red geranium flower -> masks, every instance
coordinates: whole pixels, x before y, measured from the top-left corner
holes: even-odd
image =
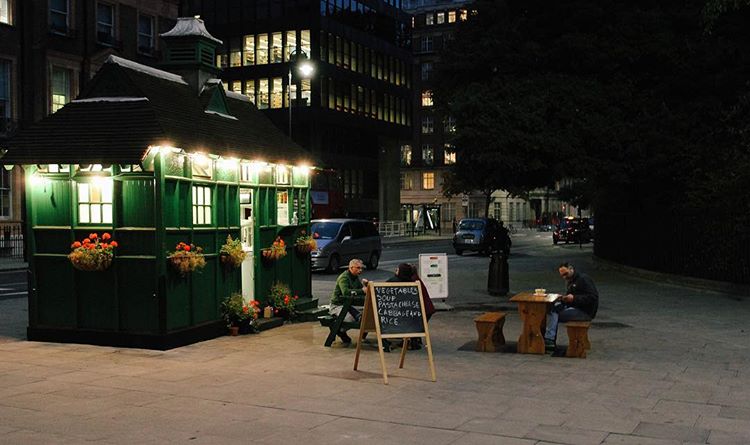
[[[98,238],[98,234],[96,233],[91,233],[89,236],[90,239],[92,240],[96,240]]]
[[[114,248],[118,247],[118,243],[116,241],[112,241],[109,245]]]
[[[75,241],[72,245],[71,247],[74,248],[78,248],[82,246],[81,242],[77,241]]]
[[[188,245],[186,245],[182,248],[187,252],[189,252],[191,249],[192,248]]]
[[[111,237],[109,233],[105,233],[102,235],[102,239],[105,240],[107,240],[111,238]]]
[[[92,241],[88,238],[84,238],[86,239],[83,239],[83,244],[86,245],[90,243]]]

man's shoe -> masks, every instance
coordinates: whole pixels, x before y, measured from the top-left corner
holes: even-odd
[[[556,347],[556,343],[555,340],[545,338],[544,343],[545,341],[545,350],[554,351]]]
[[[345,332],[339,332],[338,335],[344,344],[351,344],[352,340]]]

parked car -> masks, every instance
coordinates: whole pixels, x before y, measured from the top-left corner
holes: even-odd
[[[566,217],[558,224],[553,232],[553,244],[557,244],[559,242],[565,242],[566,244],[570,242],[579,243],[589,243],[592,239],[592,232],[589,226],[589,222],[587,218],[570,217]]]
[[[311,252],[311,261],[313,270],[319,270],[324,269],[329,272],[335,272],[342,266],[347,265],[350,260],[356,258],[361,259],[369,269],[377,269],[382,251],[382,241],[376,227],[371,221],[351,219],[320,219],[311,221],[311,233],[317,244],[317,248]]]
[[[501,234],[499,222],[491,218],[468,218],[460,221],[453,239],[453,247],[457,255],[462,255],[464,251],[474,251],[482,253],[489,253],[492,244]]]

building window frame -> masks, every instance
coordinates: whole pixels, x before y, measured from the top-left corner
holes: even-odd
[[[50,0],[48,11],[48,20],[50,29],[52,33],[63,35],[68,35],[70,28],[70,13],[71,9],[70,0]],[[60,9],[63,5],[65,9]]]
[[[423,90],[421,93],[421,106],[424,107],[431,107],[434,105],[433,98],[432,90]]]
[[[82,225],[92,225],[113,224],[113,219],[112,209],[113,205],[113,182],[112,178],[96,177],[89,181],[77,183],[76,192],[78,223]]]
[[[196,184],[192,186],[192,217],[193,225],[206,226],[212,224],[212,191],[210,186],[203,184]]]
[[[109,46],[116,46],[116,5],[101,1],[96,3],[96,40],[98,44]]]
[[[7,25],[13,25],[13,13],[12,6],[13,0],[0,0],[0,23],[3,23]]]
[[[411,145],[407,144],[401,146],[401,162],[400,160],[401,166],[410,166],[412,163],[412,149]]]
[[[420,48],[422,53],[432,52],[433,50],[434,41],[432,36],[422,36],[420,43]]]
[[[8,170],[5,168],[0,168],[0,220],[5,220],[12,219],[13,215],[13,200],[12,186],[13,182],[14,170]]]
[[[423,172],[422,175],[422,189],[425,190],[434,190],[435,186],[435,173],[433,172]]]
[[[451,165],[456,163],[456,155],[455,148],[452,144],[446,143],[444,145],[444,160],[443,165]]]
[[[423,165],[430,166],[434,165],[434,148],[432,144],[426,143],[422,145],[422,161]]]
[[[422,120],[421,133],[424,134],[433,134],[434,132],[434,118],[431,116],[422,116]]]
[[[73,89],[73,82],[74,74],[73,70],[67,67],[59,65],[52,65],[50,71],[50,83],[49,104],[50,114],[54,113],[60,109],[72,99]]]
[[[137,36],[138,42],[137,49],[140,54],[153,55],[156,50],[156,44],[154,36],[155,34],[155,17],[144,13],[138,13],[138,26],[137,30],[138,38]]]
[[[0,58],[0,134],[6,133],[6,124],[13,116],[13,108],[14,102],[13,98],[14,94],[13,88],[14,76],[13,77],[14,64],[14,60]]]

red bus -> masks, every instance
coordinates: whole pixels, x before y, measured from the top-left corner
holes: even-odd
[[[345,216],[345,208],[342,179],[337,171],[329,169],[313,169],[311,172],[311,219],[317,219],[343,217]]]

